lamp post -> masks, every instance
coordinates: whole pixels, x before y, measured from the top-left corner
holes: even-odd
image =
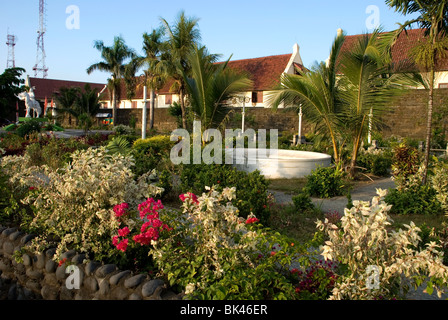
[[[302,110],[302,104],[300,104],[299,113],[299,117],[298,134],[298,140],[297,144],[301,144],[302,138],[302,119],[303,115]]]
[[[251,100],[252,99],[246,96],[237,96],[239,97],[234,97],[236,98],[232,101],[235,103],[238,103],[243,105],[242,116],[242,132],[246,131],[245,130],[245,104],[250,102]]]

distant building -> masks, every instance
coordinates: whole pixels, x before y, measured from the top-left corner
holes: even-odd
[[[273,89],[279,83],[282,73],[293,74],[298,70],[302,71],[305,69],[299,51],[299,47],[296,43],[293,48],[293,53],[289,54],[277,55],[255,58],[229,61],[228,68],[235,69],[246,73],[253,82],[253,86],[250,91],[241,94],[241,99],[236,99],[232,101],[231,106],[236,107],[242,107],[244,102],[246,106],[261,107],[265,107],[264,93]],[[179,95],[170,91],[172,82],[168,81],[163,88],[156,92],[155,108],[167,108],[175,102],[179,102]],[[122,109],[143,108],[143,86],[137,86],[135,96],[130,100],[126,98],[126,91],[124,85],[121,90],[120,101],[116,107]],[[104,108],[111,108],[110,92],[106,92],[103,96],[103,104]],[[148,91],[148,103],[149,101],[149,89]]]
[[[391,49],[392,63],[395,66],[399,66],[408,65],[408,71],[419,71],[419,69],[412,60],[411,55],[411,50],[418,44],[425,40],[425,29],[412,29],[402,33],[397,40]],[[448,88],[448,52],[447,53],[447,57],[436,60],[436,69],[435,88]],[[354,46],[359,38],[364,35],[347,35],[341,51],[347,51]]]

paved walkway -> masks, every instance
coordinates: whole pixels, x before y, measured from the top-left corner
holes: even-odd
[[[374,181],[369,181],[357,186],[353,189],[351,193],[352,197],[352,201],[356,200],[367,201],[371,201],[373,197],[377,195],[376,190],[377,188],[384,189],[394,188],[395,186],[394,182],[389,178],[382,178]],[[312,198],[312,200],[315,206],[325,212],[333,211],[337,211],[342,214],[343,213],[348,201],[346,196],[341,196],[328,199]],[[274,196],[277,202],[281,204],[292,204],[292,194],[288,194],[280,191],[273,190],[269,190]]]

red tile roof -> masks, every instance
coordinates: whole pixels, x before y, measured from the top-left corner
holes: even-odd
[[[286,54],[282,55],[276,55],[264,57],[248,59],[234,60],[229,61],[228,68],[230,68],[246,73],[253,82],[253,86],[252,91],[263,91],[271,89],[277,84],[280,79],[281,74],[284,72],[291,58],[292,54]],[[173,80],[169,80],[158,92],[160,94],[171,94],[170,89],[173,83]],[[143,99],[143,86],[137,86],[135,97],[135,99]],[[122,85],[121,100],[126,100],[126,90],[123,82]],[[295,67],[299,69],[305,68],[295,62]],[[105,94],[104,99],[109,99],[109,95],[106,91]],[[148,90],[148,100],[150,93]]]
[[[403,32],[398,38],[392,48],[391,53],[392,57],[392,61],[394,65],[405,64],[413,65],[413,63],[410,54],[411,49],[415,47],[418,43],[422,42],[425,38],[424,29],[413,29],[411,30],[407,30],[407,33]],[[364,35],[349,35],[351,36],[346,36],[346,38],[341,51],[345,52],[354,46],[357,40]],[[448,71],[448,59],[440,59],[437,63],[436,67],[436,71]]]
[[[228,67],[243,72],[247,73],[249,78],[253,81],[253,91],[263,91],[272,89],[279,81],[282,74],[285,70],[291,58],[292,54],[286,54],[282,55],[277,55],[257,58],[238,60],[229,61]]]
[[[104,89],[105,84],[74,81],[58,80],[52,79],[34,78],[30,77],[30,86],[34,88],[34,92],[36,99],[43,101],[46,98],[51,99],[54,95],[58,93],[60,88],[65,87],[78,87],[83,89],[86,84],[89,84],[92,89],[95,88],[99,92]]]

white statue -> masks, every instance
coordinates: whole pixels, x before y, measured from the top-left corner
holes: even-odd
[[[38,101],[36,101],[34,97],[34,94],[31,89],[29,94],[27,91],[21,93],[16,97],[20,99],[20,100],[25,101],[26,109],[26,118],[39,118],[42,112],[42,110]],[[31,114],[31,109],[33,112],[32,116]]]

